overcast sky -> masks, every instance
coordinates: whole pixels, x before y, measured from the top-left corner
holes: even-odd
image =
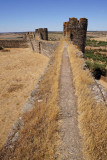
[[[105,29],[107,32],[107,0],[0,0],[0,32],[10,32],[33,31],[37,28],[48,28],[49,31],[62,31],[63,27],[63,22],[68,21],[70,16],[71,17],[82,18],[84,17],[88,19],[88,30],[92,30],[96,31],[100,30],[104,31]]]

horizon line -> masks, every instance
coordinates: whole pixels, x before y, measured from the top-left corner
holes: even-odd
[[[7,32],[0,32],[1,33],[17,33],[30,32],[35,32],[33,31],[12,31],[14,32],[10,31],[5,31]],[[107,32],[107,30],[87,30],[87,32]],[[62,31],[54,31],[50,30],[47,32],[64,32]]]

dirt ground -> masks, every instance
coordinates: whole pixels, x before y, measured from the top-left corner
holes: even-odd
[[[107,31],[100,31],[94,32],[95,31],[91,32],[87,32],[87,37],[91,39],[93,39],[99,41],[107,41]]]
[[[60,130],[62,142],[61,145],[61,158],[64,160],[82,160],[84,159],[82,153],[82,143],[81,138],[79,134],[78,121],[77,107],[77,103],[73,83],[73,77],[68,54],[67,49],[67,45],[65,42],[65,48],[63,53],[61,70],[60,81],[60,106],[61,124],[61,132]]]
[[[102,49],[103,51],[103,49],[107,50],[107,47],[105,46],[96,47],[86,46],[85,49],[88,50],[93,50]],[[100,54],[106,54],[107,56],[107,52],[100,51]]]
[[[90,46],[86,46],[85,49],[93,49],[91,50],[98,49],[106,49],[107,47],[106,46],[94,47]]]
[[[32,52],[31,49],[27,48],[25,49],[8,49],[11,51],[7,52],[4,52],[0,51],[0,139],[1,139],[0,143],[0,147],[3,145],[8,135],[10,130],[15,122],[19,116],[24,105],[31,91],[34,87],[43,72],[45,68],[48,63],[48,58],[40,54]]]
[[[50,32],[49,31],[48,36],[49,41],[58,41],[63,37],[63,33],[61,32]]]
[[[23,33],[2,33],[4,34],[0,34],[0,39],[22,39],[24,35]]]

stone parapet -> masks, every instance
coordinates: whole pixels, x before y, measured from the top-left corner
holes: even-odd
[[[27,41],[24,39],[20,40],[0,40],[0,46],[4,48],[27,48],[28,46]]]
[[[35,32],[35,37],[37,37],[42,40],[48,40],[48,29],[46,28],[38,28],[40,29],[36,29]]]
[[[86,18],[80,18],[80,22],[77,18],[69,18],[69,21],[68,22],[64,22],[63,27],[63,33],[65,37],[69,40],[73,41],[73,44],[78,46],[79,50],[80,49],[83,53],[85,49],[86,36],[88,21]]]

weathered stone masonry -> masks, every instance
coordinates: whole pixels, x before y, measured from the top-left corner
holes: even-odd
[[[0,40],[0,46],[4,48],[27,48],[28,46],[27,41],[24,39],[20,40]]]
[[[46,28],[39,28],[41,29],[36,29],[36,31],[34,32],[27,32],[27,33],[23,35],[23,39],[19,40],[11,39],[13,40],[5,40],[7,39],[0,40],[0,46],[3,48],[30,48],[28,47],[32,48],[32,50],[36,52],[44,55],[50,57],[48,58],[52,57],[53,54],[58,44],[58,42],[53,42],[51,43],[47,41],[48,39],[48,29]],[[39,36],[41,37],[38,37]]]
[[[27,32],[25,36],[26,39],[30,39],[28,38],[32,39],[36,39],[34,38],[41,40],[48,40],[48,29],[46,28],[39,28],[34,30],[36,31],[34,32]]]
[[[79,50],[80,49],[83,53],[85,49],[86,36],[88,21],[86,18],[81,18],[79,22],[77,19],[78,18],[69,18],[69,21],[68,22],[64,22],[63,27],[63,33],[65,37],[69,40],[73,41],[73,44],[78,46]]]
[[[38,28],[40,29],[36,29],[35,32],[35,37],[39,37],[37,38],[44,40],[48,40],[48,29],[46,28]]]
[[[35,32],[27,32],[27,33],[23,35],[23,39],[19,40],[20,39],[11,39],[9,40],[5,39],[1,39],[0,42],[0,46],[4,48],[25,48],[29,47],[29,40],[31,43],[31,40],[36,40],[34,41],[39,40],[47,40],[48,42],[48,29],[46,28],[38,28],[40,29],[36,29]]]

